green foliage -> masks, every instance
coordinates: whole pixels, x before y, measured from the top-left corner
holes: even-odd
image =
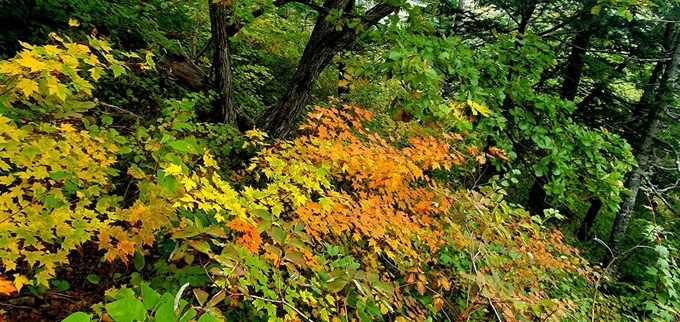
[[[533,91],[532,86],[540,81],[542,73],[556,65],[551,48],[536,35],[498,35],[496,41],[473,48],[458,38],[424,37],[396,29],[396,46],[384,55],[385,62],[381,66],[405,83],[406,96],[402,96],[398,108],[406,109],[414,118],[463,133],[470,143],[484,145],[491,141],[510,157],[519,161],[531,171],[533,176],[548,178],[545,189],[549,196],[561,199],[593,197],[602,199],[610,209],[616,210],[620,201],[623,174],[631,169],[635,162],[628,144],[618,136],[610,133],[606,128],[592,129],[574,123],[570,116],[574,111],[574,104],[554,96]],[[493,162],[498,170],[508,166],[496,158]]]
[[[177,45],[170,39],[193,27],[187,15],[191,7],[196,5],[195,2],[177,2],[156,0],[140,3],[136,1],[122,0],[109,1],[99,0],[57,1],[36,1],[21,0],[9,2],[0,2],[0,18],[6,25],[5,31],[0,36],[0,56],[12,56],[19,51],[18,41],[26,41],[32,43],[43,43],[49,33],[53,31],[65,33],[65,28],[70,19],[78,19],[79,25],[70,27],[72,36],[80,27],[88,33],[94,29],[122,49],[134,51],[148,46],[153,43],[166,47],[173,48]]]

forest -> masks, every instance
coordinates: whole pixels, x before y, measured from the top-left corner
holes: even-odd
[[[680,321],[680,225],[680,112],[677,86],[680,63],[680,0],[0,0],[0,209],[0,321],[77,321],[194,321]]]

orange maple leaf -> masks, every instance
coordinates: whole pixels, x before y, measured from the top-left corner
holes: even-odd
[[[5,280],[5,276],[0,276],[0,295],[9,295],[17,291],[16,287],[15,287],[11,281]]]

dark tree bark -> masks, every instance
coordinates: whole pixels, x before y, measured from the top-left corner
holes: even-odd
[[[610,260],[615,260],[621,252],[621,244],[622,240],[625,236],[634,208],[644,172],[648,171],[653,157],[652,144],[657,133],[660,129],[662,120],[666,114],[668,109],[674,104],[674,90],[678,75],[678,70],[680,63],[680,32],[676,37],[673,52],[669,63],[661,79],[657,99],[650,105],[648,117],[650,121],[647,131],[642,133],[642,138],[637,155],[638,167],[632,171],[625,187],[630,191],[630,195],[624,197],[620,211],[617,213],[611,233],[609,241],[609,245],[611,250]],[[615,270],[619,264],[616,262],[612,266]]]
[[[573,101],[577,95],[583,72],[584,62],[584,56],[588,50],[592,33],[588,30],[586,31],[581,31],[576,34],[572,43],[572,50],[566,69],[565,78],[562,85],[561,98],[566,100]]]
[[[238,116],[238,109],[235,102],[234,95],[232,72],[229,43],[228,25],[229,13],[230,8],[226,6],[211,1],[209,6],[212,38],[214,44],[212,66],[214,70],[215,79],[214,83],[217,96],[213,103],[214,105],[214,110],[218,112],[220,121],[230,125],[237,126]]]
[[[588,237],[590,230],[593,226],[595,220],[603,204],[602,200],[598,198],[590,202],[590,206],[577,232],[577,237],[579,241],[585,241]]]
[[[233,35],[241,29],[229,24],[229,18],[232,8],[211,1],[209,6],[212,38],[211,41],[214,44],[212,66],[214,74],[214,88],[217,93],[217,96],[213,103],[214,109],[217,113],[217,121],[225,123],[234,126],[243,131],[249,130],[254,128],[254,121],[244,113],[242,109],[236,102],[234,96],[234,92],[230,51],[229,37]],[[258,16],[262,12],[256,12]]]
[[[319,14],[313,31],[304,51],[297,69],[287,90],[276,106],[265,111],[257,123],[258,127],[266,132],[273,138],[285,138],[293,130],[307,103],[314,84],[320,74],[329,64],[335,55],[352,43],[358,37],[354,29],[343,28],[340,32],[335,29],[335,23],[326,21],[329,9],[341,9],[345,12],[350,12],[354,4],[352,0],[326,0],[323,5],[324,10],[318,10]],[[362,24],[365,31],[380,20],[396,10],[396,6],[382,3],[377,5],[370,9],[362,19]]]

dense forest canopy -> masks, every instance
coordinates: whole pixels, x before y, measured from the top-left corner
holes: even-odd
[[[0,321],[479,321],[677,321],[680,315],[677,221],[680,215],[680,117],[676,86],[680,64],[680,2],[673,0],[434,0],[430,1],[278,0],[78,0],[70,1],[0,0],[0,207]]]

